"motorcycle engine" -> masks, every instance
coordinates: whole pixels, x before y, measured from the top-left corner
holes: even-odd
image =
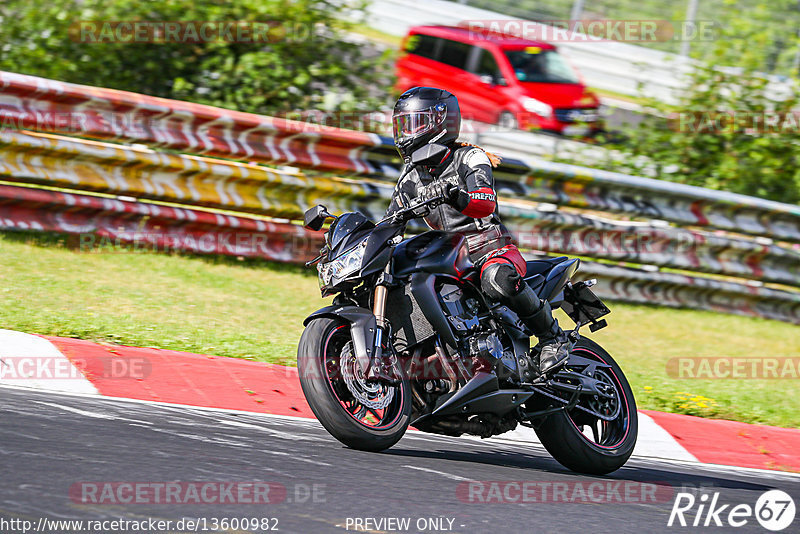
[[[471,337],[469,340],[470,355],[474,358],[479,358],[485,360],[493,366],[497,360],[503,358],[503,346],[498,336],[493,332],[488,334],[482,334]]]
[[[456,332],[462,339],[466,338],[464,347],[473,361],[477,363],[476,370],[486,367],[492,368],[497,361],[503,357],[503,347],[500,339],[495,332],[480,332],[480,321],[478,317],[479,307],[478,299],[467,296],[459,286],[444,283],[440,290],[440,296],[447,312],[448,319]]]

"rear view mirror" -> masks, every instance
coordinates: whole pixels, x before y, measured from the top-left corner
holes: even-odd
[[[487,74],[479,75],[479,80],[483,83],[487,85],[494,86],[507,86],[506,82],[502,75],[498,74],[494,75]]]
[[[414,151],[411,156],[411,162],[416,165],[433,166],[440,164],[449,150],[446,146],[433,143],[430,143]]]
[[[323,205],[317,205],[308,209],[304,214],[304,227],[314,231],[319,231],[322,227],[326,219],[334,217],[332,216]]]

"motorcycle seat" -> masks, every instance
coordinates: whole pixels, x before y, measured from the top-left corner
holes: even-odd
[[[543,275],[555,266],[569,259],[567,256],[561,256],[557,257],[544,257],[540,259],[527,261],[526,263],[527,271],[525,277],[526,279],[534,277],[536,275]]]

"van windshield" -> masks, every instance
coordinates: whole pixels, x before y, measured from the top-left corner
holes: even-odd
[[[509,61],[518,80],[522,82],[547,83],[562,83],[575,84],[580,83],[577,74],[555,50],[543,50],[538,47],[529,47],[518,50],[504,50],[505,55]]]

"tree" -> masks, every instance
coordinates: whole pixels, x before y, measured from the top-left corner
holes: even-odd
[[[786,35],[777,35],[762,23],[771,15],[765,3],[723,28],[721,37],[713,43],[711,50],[701,50],[703,61],[699,61],[679,98],[679,105],[673,106],[650,100],[646,105],[648,115],[644,121],[628,131],[616,148],[638,158],[629,158],[624,165],[616,164],[615,169],[636,173],[642,172],[641,166],[655,163],[656,177],[669,180],[793,203],[800,202],[800,131],[796,81],[790,80],[782,87],[790,89],[778,98],[775,81],[762,74],[766,51],[774,49],[775,38],[786,39]]]
[[[340,95],[339,102],[357,103],[362,109],[374,109],[384,93],[370,88],[386,85],[386,61],[373,51],[346,39],[349,23],[345,22],[345,9],[360,10],[339,2],[304,0],[163,0],[147,2],[136,0],[7,0],[0,5],[0,69],[76,83],[127,90],[157,96],[187,100],[245,111],[269,114],[321,106],[326,93]],[[86,35],[80,34],[81,21],[94,21],[99,29],[105,23],[128,21],[228,21],[267,22],[272,27],[265,42],[231,42],[225,39],[200,42],[87,42]]]

